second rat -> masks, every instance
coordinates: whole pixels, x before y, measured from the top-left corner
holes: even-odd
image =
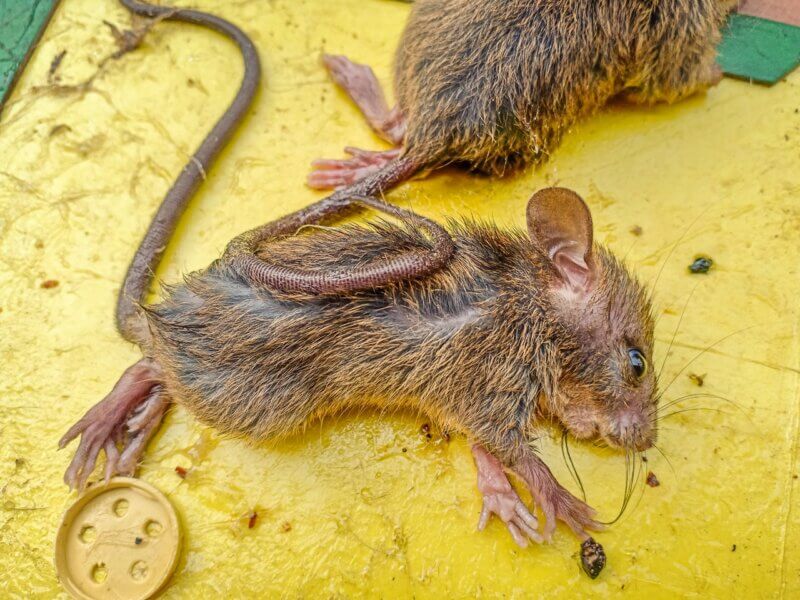
[[[396,106],[390,109],[372,69],[341,56],[326,55],[322,60],[336,83],[346,91],[374,130],[396,148],[377,152],[348,148],[349,160],[317,160],[307,182],[313,187],[324,189],[348,186],[386,168],[393,174],[382,190],[418,173],[455,162],[496,176],[547,159],[566,131],[582,117],[592,113],[617,96],[638,103],[673,102],[715,84],[723,76],[716,62],[716,48],[727,13],[736,5],[735,0],[417,0],[395,52],[394,79]]]

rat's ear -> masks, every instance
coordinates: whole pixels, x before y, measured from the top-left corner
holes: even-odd
[[[592,217],[586,203],[574,192],[564,188],[544,188],[535,193],[529,201],[527,208],[527,222],[529,234],[533,244],[547,256],[566,285],[575,293],[584,292],[589,290],[594,279],[592,255],[593,233]]]

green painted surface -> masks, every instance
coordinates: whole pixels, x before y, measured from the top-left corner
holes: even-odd
[[[0,107],[8,94],[15,80],[16,74],[26,61],[29,50],[39,38],[58,0],[0,0]]]
[[[800,27],[751,16],[735,14],[730,17],[728,25],[719,48],[719,63],[726,74],[765,83],[774,83],[786,75],[800,63]]]

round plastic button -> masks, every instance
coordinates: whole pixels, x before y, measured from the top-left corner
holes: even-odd
[[[114,478],[106,485],[101,485],[88,489],[65,513],[57,535],[55,561],[57,575],[64,588],[75,598],[95,600],[110,598],[143,599],[151,597],[164,587],[177,566],[181,541],[179,523],[174,508],[163,494],[151,485],[134,478]]]

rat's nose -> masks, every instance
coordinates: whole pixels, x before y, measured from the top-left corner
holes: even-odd
[[[655,430],[651,423],[642,412],[626,409],[618,414],[616,421],[613,428],[614,437],[616,437],[622,447],[633,448],[637,451],[643,451],[651,448],[655,439]]]

